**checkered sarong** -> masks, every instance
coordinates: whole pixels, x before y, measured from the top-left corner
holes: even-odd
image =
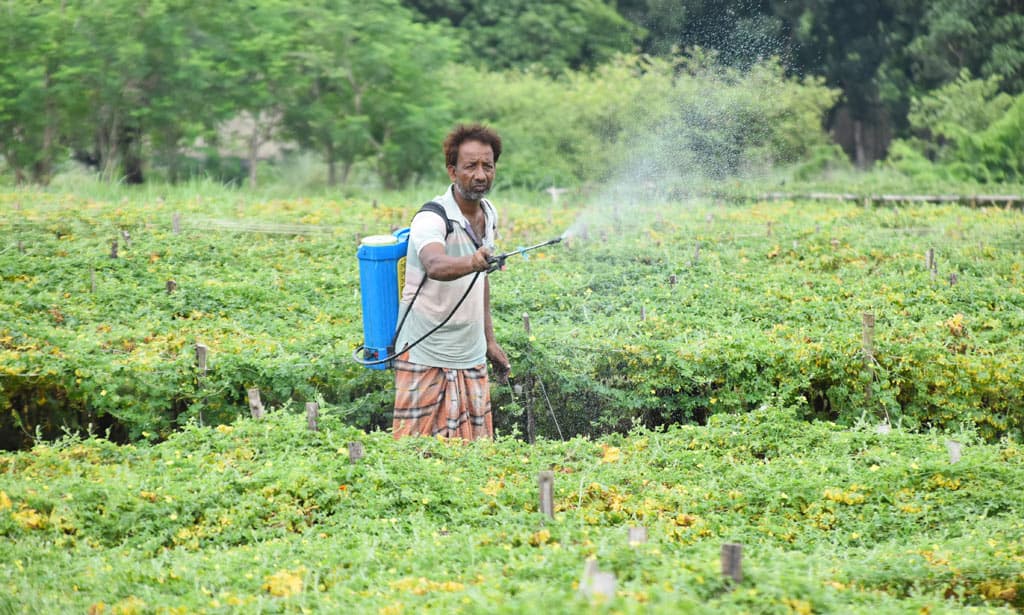
[[[406,353],[394,361],[396,392],[393,426],[393,434],[396,439],[411,435],[438,436],[468,440],[493,437],[493,429],[490,396],[486,364],[464,369],[437,368],[408,362]]]

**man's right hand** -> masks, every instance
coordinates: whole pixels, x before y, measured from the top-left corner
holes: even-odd
[[[486,272],[490,267],[489,259],[492,253],[486,246],[481,246],[471,257],[471,271],[476,272]]]

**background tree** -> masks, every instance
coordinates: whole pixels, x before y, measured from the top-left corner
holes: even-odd
[[[248,167],[248,182],[251,187],[257,187],[259,153],[262,146],[282,135],[284,114],[289,90],[292,86],[298,46],[292,20],[295,16],[291,3],[277,0],[264,0],[259,3],[238,3],[232,11],[218,10],[210,21],[214,32],[207,44],[215,48],[218,70],[222,77],[214,87],[221,92],[220,99],[225,102],[225,109],[217,115],[221,119],[235,119],[241,130]]]
[[[555,0],[543,2],[532,0],[404,0],[404,4],[414,9],[422,21],[447,24],[446,36],[459,40],[463,50],[462,61],[495,70],[538,65],[555,72],[593,67],[612,58],[617,53],[631,51],[643,33],[642,29],[622,16],[616,9],[615,4],[606,0]]]
[[[290,134],[301,144],[322,154],[327,164],[329,185],[346,180],[352,167],[360,160],[370,159],[386,187],[395,187],[429,169],[436,157],[435,148],[449,121],[448,103],[438,80],[441,69],[458,47],[436,27],[413,22],[412,13],[393,0],[368,0],[372,6],[352,0],[327,0],[318,4],[306,4],[296,9],[291,23],[295,33],[294,77],[284,118]]]
[[[912,62],[916,82],[924,89],[930,89],[955,80],[965,68],[972,74],[983,78],[997,76],[1004,91],[1015,94],[1024,90],[1024,2],[1017,0],[936,0],[926,4],[919,30],[909,46],[908,54]]]
[[[65,66],[62,45],[72,20],[72,12],[56,2],[37,2],[29,3],[11,2],[4,5],[0,11],[0,152],[13,171],[17,183],[28,181],[45,184],[49,181],[60,146],[59,140],[66,123],[66,109],[69,97],[74,96],[73,88],[62,76]]]
[[[215,69],[202,54],[205,49],[201,17],[206,14],[200,0],[173,0],[145,3],[123,0],[84,0],[78,3],[74,31],[68,42],[68,77],[75,80],[80,95],[71,109],[75,127],[68,135],[76,149],[90,152],[105,177],[136,183],[144,181],[143,146],[149,140],[158,151],[176,149],[197,133],[197,127],[217,106],[207,86],[215,77]]]
[[[618,3],[619,10],[624,16],[645,29],[646,34],[642,41],[642,49],[647,53],[667,57],[693,47],[714,50],[722,63],[734,66],[747,66],[772,56],[789,57],[783,21],[772,10],[770,0],[753,0],[742,2],[726,0],[624,0]]]

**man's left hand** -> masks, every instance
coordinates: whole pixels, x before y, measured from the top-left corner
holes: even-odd
[[[506,354],[500,345],[496,342],[489,342],[487,349],[487,357],[490,361],[492,370],[494,374],[494,378],[501,384],[507,384],[511,369],[511,366]]]

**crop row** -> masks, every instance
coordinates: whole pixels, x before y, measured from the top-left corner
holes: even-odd
[[[895,431],[883,435],[866,423],[847,430],[824,422],[806,424],[793,409],[765,407],[745,415],[712,417],[704,428],[689,425],[562,441],[540,440],[533,446],[513,437],[463,444],[429,438],[393,440],[387,432],[364,433],[346,425],[339,413],[325,413],[318,432],[308,431],[303,417],[276,409],[260,421],[245,419],[215,428],[186,427],[160,443],[119,446],[97,437],[72,437],[0,457],[0,609],[39,612],[278,612],[353,610],[359,612],[592,612],[604,610],[577,592],[585,564],[590,559],[617,579],[617,591],[604,598],[607,608],[626,613],[854,613],[961,612],[968,607],[1010,613],[1024,605],[1022,522],[1024,453],[1018,443],[984,444],[962,433],[963,456],[953,463],[943,436]],[[721,576],[718,553],[723,543],[741,543],[743,578],[738,584]],[[538,512],[538,472],[553,472],[552,516]],[[347,455],[346,442],[362,441],[365,454],[357,463]],[[628,528],[646,528],[647,541],[628,541]]]
[[[525,259],[515,258],[491,280],[497,333],[513,359],[513,387],[494,386],[500,429],[552,436],[622,430],[638,421],[648,426],[705,421],[713,414],[749,411],[768,401],[800,407],[805,415],[851,423],[863,417],[913,428],[972,429],[991,439],[1021,434],[1024,397],[1024,273],[1021,269],[1022,214],[995,208],[968,209],[953,205],[915,205],[869,208],[846,204],[778,202],[741,205],[705,201],[634,206],[504,204],[501,233],[505,250],[569,232],[570,241]],[[20,191],[1,195],[0,291],[6,311],[0,326],[0,403],[4,446],[19,446],[37,432],[50,435],[91,424],[121,438],[162,437],[185,422],[222,423],[245,411],[245,389],[257,387],[270,407],[314,399],[346,416],[354,426],[386,425],[391,397],[390,373],[362,369],[349,359],[361,336],[356,238],[405,225],[416,205],[309,199],[251,201],[228,195],[107,201]],[[206,373],[196,371],[195,343],[210,348]]]

